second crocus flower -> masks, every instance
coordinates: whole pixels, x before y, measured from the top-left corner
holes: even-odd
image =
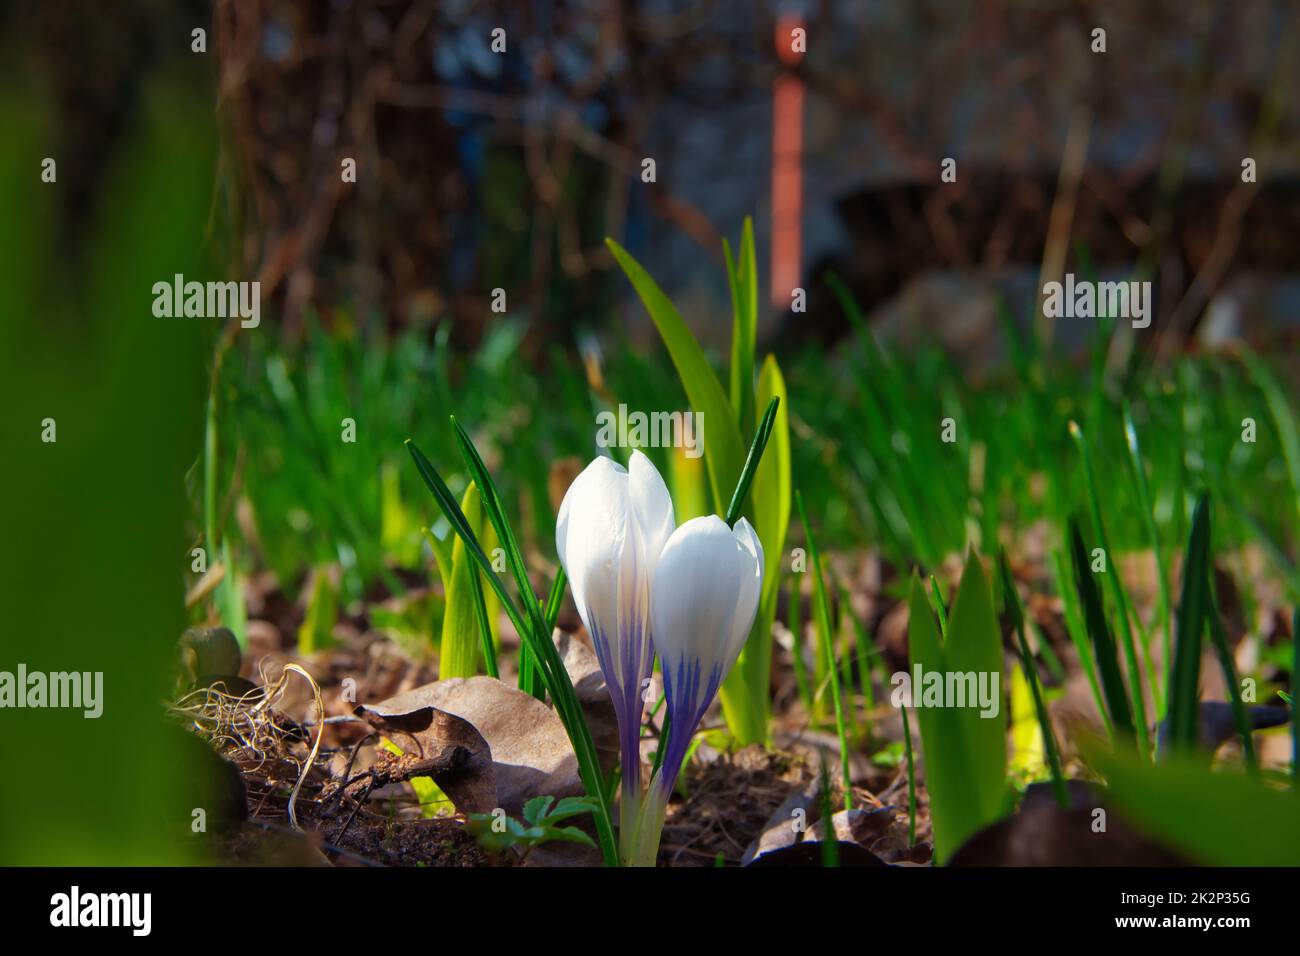
[[[646,795],[636,831],[634,864],[654,865],[667,803],[696,730],[744,645],[755,617],[762,588],[764,557],[761,543],[749,522],[742,517],[732,529],[716,514],[687,521],[672,534],[659,557],[651,587],[651,615],[654,643],[661,661],[669,727],[661,766]]]

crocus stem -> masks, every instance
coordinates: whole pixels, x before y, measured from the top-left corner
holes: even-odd
[[[630,705],[636,717],[618,713],[622,778],[619,818],[620,822],[619,838],[621,863],[630,866],[635,850],[641,805],[641,774],[640,739],[642,710],[640,698],[634,697],[635,704]]]
[[[671,782],[664,780],[661,770],[654,777],[640,809],[639,818],[636,825],[635,848],[628,865],[647,867],[654,867],[657,860],[660,841],[666,813],[666,808],[671,788]]]
[[[623,780],[622,793],[619,811],[619,838],[621,863],[626,866],[635,865],[635,858],[642,805],[639,781],[636,777],[630,785],[626,775]]]

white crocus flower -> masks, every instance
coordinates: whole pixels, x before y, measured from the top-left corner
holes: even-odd
[[[692,735],[743,647],[755,617],[761,592],[764,558],[761,542],[746,518],[740,519],[733,530],[715,514],[690,520],[674,532],[663,549],[652,584],[651,601],[654,643],[660,657],[671,733],[662,766],[669,790],[672,786]]]
[[[757,611],[762,585],[764,558],[762,546],[751,525],[743,518],[732,528],[714,514],[689,520],[674,532],[661,552],[651,587],[651,615],[654,643],[661,661],[669,727],[661,769],[653,781],[643,809],[636,839],[636,863],[653,866],[667,802],[694,733],[745,643]]]
[[[652,672],[654,651],[651,639],[650,586],[660,553],[675,527],[673,506],[666,485],[652,462],[639,451],[633,451],[627,470],[605,456],[593,460],[567,490],[557,520],[557,549],[582,621],[590,635],[611,696],[619,728],[623,775],[624,810],[635,813],[640,787],[639,735],[643,709],[643,689]]]

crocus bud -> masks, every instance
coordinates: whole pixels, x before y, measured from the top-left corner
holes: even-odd
[[[761,543],[748,521],[742,518],[733,529],[715,515],[691,519],[674,532],[662,550],[651,587],[652,621],[655,647],[660,655],[670,729],[659,781],[665,798],[674,784],[692,736],[745,643],[756,614],[762,586],[764,557]]]
[[[576,478],[565,495],[558,516],[556,538],[559,557],[569,579],[576,606],[590,636],[611,696],[619,728],[624,792],[640,787],[639,735],[643,705],[642,688],[651,675],[654,651],[651,641],[650,584],[660,555],[674,528],[674,511],[667,487],[652,462],[642,452],[633,451],[627,470],[607,457],[596,458]]]

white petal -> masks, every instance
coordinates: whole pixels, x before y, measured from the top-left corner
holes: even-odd
[[[566,492],[557,516],[556,535],[557,552],[562,565],[567,568],[567,544],[569,533],[569,516],[572,504],[575,500],[582,499],[595,488],[604,484],[604,479],[611,474],[623,473],[623,468],[611,459],[603,456],[595,459],[581,472],[575,478]]]
[[[629,496],[632,512],[637,522],[643,551],[641,556],[648,568],[652,567],[675,528],[675,521],[672,501],[665,483],[652,461],[639,450],[634,450],[629,461]]]
[[[557,550],[568,577],[576,605],[589,632],[606,631],[613,641],[618,617],[618,577],[627,543],[629,511],[627,471],[609,458],[600,457],[594,460],[574,481],[565,496],[557,523]]]
[[[746,573],[737,598],[737,608],[729,651],[732,660],[737,658],[750,632],[761,596],[764,565],[764,554],[761,542],[751,524],[743,516],[735,526],[734,533],[739,543],[754,559],[753,574]]]
[[[699,661],[706,676],[716,670],[723,677],[735,661],[756,613],[762,577],[761,546],[747,522],[734,532],[716,514],[690,520],[675,531],[664,548],[655,572],[651,595],[654,642],[667,670],[682,661]]]

